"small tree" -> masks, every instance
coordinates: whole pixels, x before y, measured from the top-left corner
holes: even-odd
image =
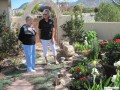
[[[80,42],[81,43],[83,41],[82,38],[83,40],[82,36],[83,38],[84,28],[83,30],[84,21],[77,16],[75,14],[74,17],[72,17],[70,21],[66,22],[66,24],[64,24],[61,26],[64,32],[65,30],[66,34],[62,36],[67,37],[69,37],[70,42],[72,43],[76,42]]]
[[[19,12],[15,13],[15,16],[22,16],[24,14],[22,12]]]
[[[34,14],[36,11],[37,13],[37,10],[41,7],[40,4],[38,4],[32,9],[31,13]]]
[[[98,12],[96,13],[95,20],[98,21],[112,22],[119,22],[120,20],[120,11],[118,7],[112,4],[108,3],[101,3],[101,4],[98,9]]]
[[[26,10],[27,6],[28,5],[24,5],[23,10]]]
[[[0,14],[0,38],[2,36],[2,32],[5,30],[6,26],[6,14],[5,10],[2,14],[1,16]]]
[[[74,7],[73,12],[76,13],[74,14],[78,16],[79,15],[80,15],[82,19],[82,14],[84,6],[82,3],[79,3]]]
[[[79,3],[74,7],[74,11],[80,11],[78,12],[82,13],[84,6],[82,3]]]

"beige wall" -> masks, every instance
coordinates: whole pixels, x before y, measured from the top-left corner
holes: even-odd
[[[61,15],[60,19],[61,17],[60,22],[57,23],[60,25],[60,26],[66,23],[68,21],[72,18],[71,17],[70,15]],[[59,40],[64,39],[63,34],[65,33],[62,29],[61,27],[58,27],[58,41],[61,41]]]
[[[95,22],[91,23],[85,23],[84,25],[84,29],[85,31],[94,30],[97,32],[98,36],[99,39],[108,40],[106,39],[112,38],[115,36],[113,35],[120,33],[120,22]],[[65,23],[66,23],[66,21],[70,20],[71,17],[67,15],[62,15],[61,19],[61,23],[60,21],[61,25]],[[63,36],[64,32],[60,27],[58,31],[60,31],[58,33],[59,39],[63,39],[62,34]]]
[[[113,38],[114,35],[118,33],[120,33],[120,23],[118,22],[97,22],[93,23],[85,23],[84,25],[84,29],[85,31],[94,30],[98,33],[98,37],[101,39],[106,39]],[[62,24],[66,23],[66,21],[68,21],[72,18],[68,15],[63,15],[59,18],[61,18],[61,21],[56,23],[60,24],[58,25],[64,25]],[[21,24],[21,25],[25,23],[25,22],[24,18],[18,17],[14,17],[13,20],[13,22],[16,22]],[[58,41],[61,39],[63,39],[63,36],[62,35],[66,32],[63,31],[61,27],[58,27],[57,31],[58,29],[57,33],[58,31]]]
[[[1,15],[4,10],[8,12],[8,0],[0,0],[0,13]]]
[[[9,24],[10,19],[9,16],[9,12],[11,9],[11,0],[0,0],[0,15],[4,12],[2,11],[6,11],[7,15],[7,27]]]
[[[94,23],[86,23],[84,24],[84,28],[86,31],[91,30],[95,30],[97,32],[99,39],[108,40],[106,39],[112,38],[115,36],[113,35],[120,33],[120,23],[118,22],[96,22]]]

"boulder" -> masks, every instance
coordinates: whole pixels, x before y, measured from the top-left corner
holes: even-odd
[[[60,43],[61,47],[63,48],[64,45],[69,45],[69,42],[67,41],[61,40]]]
[[[74,47],[71,45],[63,45],[63,49],[66,56],[70,57],[74,55],[75,53]]]

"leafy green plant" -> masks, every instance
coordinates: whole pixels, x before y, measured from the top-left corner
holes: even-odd
[[[101,3],[99,7],[97,8],[99,9],[95,16],[95,20],[97,21],[101,21],[112,22],[119,22],[120,20],[120,12],[119,8],[115,5],[110,3]]]
[[[70,11],[65,11],[64,10],[63,15],[72,15],[74,13]]]
[[[115,87],[119,87],[120,89],[120,75],[118,74],[114,83],[113,83]]]
[[[74,87],[70,90],[83,90],[81,89],[86,90],[104,90],[102,89],[106,86],[110,86],[111,83],[110,82],[111,78],[107,79],[104,77],[103,73],[102,68],[99,68],[97,69],[99,74],[100,75],[96,76],[95,83],[93,81],[93,76],[92,74],[93,68],[97,65],[93,66],[92,67],[91,63],[95,64],[99,62],[97,61],[94,60],[94,61],[87,60],[83,61],[85,60],[78,62],[78,64],[76,66],[72,67],[70,71],[71,71],[72,77],[75,79],[70,83],[71,87]]]
[[[6,14],[5,10],[2,14],[1,16],[0,14],[0,38],[1,36],[3,31],[5,30],[6,26]]]
[[[84,28],[83,30],[84,21],[79,18],[79,17],[75,15],[74,17],[72,16],[71,20],[66,22],[66,24],[64,24],[60,27],[64,30],[62,31],[65,31],[65,34],[62,36],[66,37],[69,37],[69,39],[71,43],[78,42],[83,42],[83,36]]]
[[[90,43],[92,40],[97,38],[97,33],[95,31],[91,30],[87,32],[85,32],[85,37],[87,37],[87,40],[89,44],[90,44]]]
[[[77,13],[82,14],[83,8],[84,8],[84,4],[80,3],[79,3],[74,7],[73,11],[75,12],[79,12]]]
[[[18,55],[20,50],[19,48],[18,35],[17,37],[16,32],[12,31],[8,31],[10,32],[3,32],[2,37],[2,41],[1,48],[3,53],[12,54]]]
[[[91,49],[91,45],[85,45],[78,43],[80,42],[75,42],[74,45],[75,51],[81,51]]]
[[[108,64],[112,65],[117,61],[119,61],[120,57],[120,42],[113,41],[109,41],[107,45],[106,46],[106,55],[105,53],[106,59],[108,61],[106,61]]]
[[[55,18],[56,16],[55,12],[52,10],[51,13],[51,18]]]
[[[27,6],[28,5],[24,5],[23,10],[26,10]]]
[[[17,59],[13,59],[15,60],[12,60],[11,65],[15,67],[16,69],[20,68],[17,66],[20,64],[18,60]]]
[[[40,4],[38,4],[32,9],[31,13],[34,14],[35,14],[40,7],[41,7]]]
[[[94,59],[94,60],[98,59],[99,49],[98,39],[96,38],[92,40],[91,43],[91,51],[88,55],[89,60],[90,59]]]
[[[116,34],[113,39],[113,40],[120,39],[120,34]]]
[[[22,16],[24,14],[21,12],[17,12],[17,14],[16,12],[14,16]]]
[[[88,69],[84,66],[80,64],[72,68],[70,69],[72,70],[70,70],[72,74],[72,76],[74,79],[75,80],[71,82],[71,86],[76,90],[76,89],[81,90],[79,89],[84,89],[84,83],[87,83],[88,81],[88,76],[89,78],[88,74],[89,75],[91,71],[91,69]],[[82,63],[83,63],[83,62],[82,61]]]
[[[84,9],[83,7],[83,13],[90,13],[94,12],[94,8],[85,7]]]
[[[92,85],[84,83],[84,84],[87,89],[88,90],[104,90],[104,87],[112,86],[112,84],[110,84],[111,80],[110,82],[111,78],[106,79],[108,80],[100,80],[100,83],[98,84],[96,83]]]

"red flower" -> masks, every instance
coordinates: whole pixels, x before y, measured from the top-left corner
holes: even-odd
[[[105,41],[102,41],[98,44],[103,45],[104,45],[108,42]]]
[[[116,39],[115,41],[116,43],[120,43],[120,39]]]
[[[83,77],[87,79],[88,79],[88,76]]]
[[[110,38],[109,37],[108,41],[112,41],[114,39]]]
[[[80,78],[80,82],[81,81],[85,78]]]
[[[80,68],[77,68],[77,71],[78,73],[82,71],[81,70]]]
[[[9,32],[9,30],[6,30],[6,32]]]
[[[9,32],[10,28],[9,30],[9,27],[6,27],[5,31],[8,32]]]

